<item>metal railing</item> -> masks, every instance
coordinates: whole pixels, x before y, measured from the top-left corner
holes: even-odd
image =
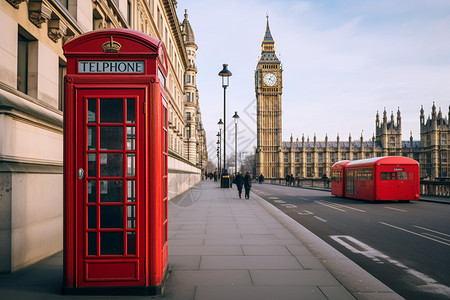
[[[275,179],[265,179],[264,182],[267,183],[281,185],[300,187],[307,187],[324,189],[331,190],[331,179],[311,178],[307,178],[295,179],[290,181],[286,181],[286,179],[279,178]],[[422,195],[433,196],[450,197],[450,182],[446,181],[440,181],[420,180],[420,194]]]
[[[448,181],[437,181],[425,180],[421,180],[420,183],[420,191],[421,195],[435,196],[450,197],[450,182]]]

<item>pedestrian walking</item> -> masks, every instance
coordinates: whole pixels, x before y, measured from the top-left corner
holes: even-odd
[[[259,179],[259,184],[262,184],[264,181],[264,177],[262,173],[259,175],[258,181]]]
[[[251,173],[247,172],[244,178],[244,183],[245,195],[245,199],[249,199],[249,196],[252,183],[252,179],[250,174]]]
[[[241,198],[243,183],[244,185],[244,177],[240,171],[239,171],[234,180],[237,187],[238,191],[239,198]]]

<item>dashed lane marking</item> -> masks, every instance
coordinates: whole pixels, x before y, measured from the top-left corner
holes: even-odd
[[[279,203],[279,204],[283,203],[287,203],[285,201],[278,199],[279,200],[274,200],[275,203]]]
[[[281,206],[283,206],[289,209],[297,208],[297,206],[292,204],[281,204]]]
[[[316,216],[313,217],[323,222],[327,222],[328,221],[320,217]]]
[[[306,210],[300,210],[302,211],[297,211],[297,214],[302,215],[310,215],[314,214],[310,211]]]
[[[408,212],[405,210],[391,207],[384,207],[384,208],[397,211],[404,212]]]

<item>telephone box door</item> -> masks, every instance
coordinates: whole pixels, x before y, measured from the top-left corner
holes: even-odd
[[[145,209],[144,193],[145,173],[139,166],[144,166],[144,89],[112,89],[79,89],[76,94],[77,124],[77,150],[76,221],[76,245],[77,249],[76,262],[78,286],[145,286]]]

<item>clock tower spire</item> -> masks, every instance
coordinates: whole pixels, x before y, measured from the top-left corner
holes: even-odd
[[[255,89],[257,104],[257,138],[256,161],[256,171],[258,176],[261,172],[267,178],[279,178],[282,174],[280,170],[282,138],[282,114],[281,110],[282,80],[282,71],[281,62],[275,54],[275,43],[270,30],[269,21],[269,17],[267,14],[267,20],[266,29],[261,46],[261,54],[255,72]]]

